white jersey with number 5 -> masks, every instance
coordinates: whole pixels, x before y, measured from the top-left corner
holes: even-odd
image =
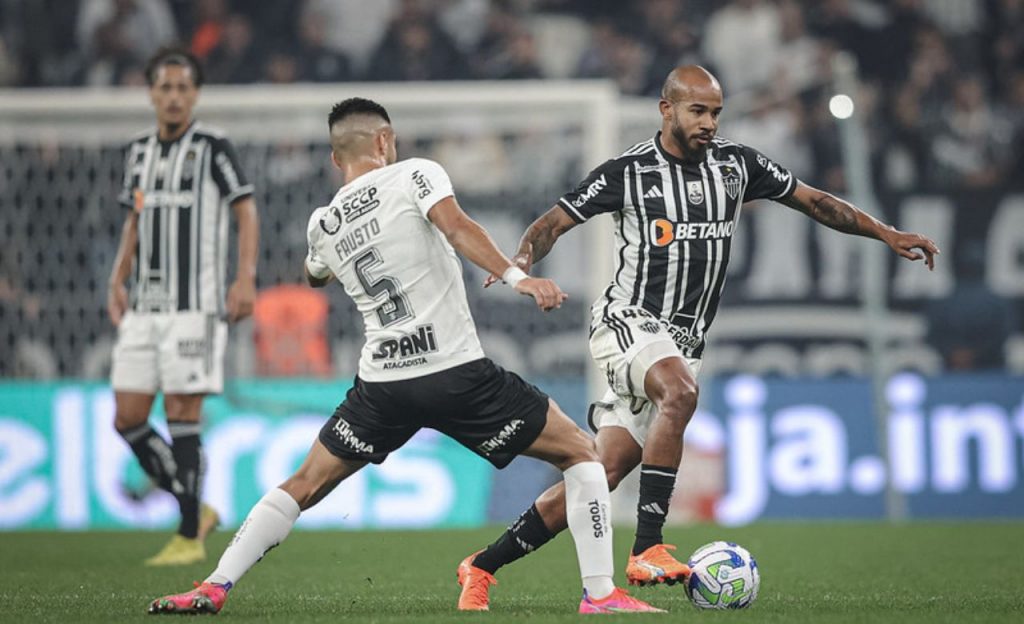
[[[467,301],[460,262],[444,235],[428,219],[427,214],[434,205],[453,194],[450,178],[438,163],[414,157],[364,174],[341,188],[328,206],[314,210],[307,228],[309,250],[305,265],[315,278],[334,274],[363,315],[366,337],[359,364],[359,378],[372,382],[399,380],[431,374],[484,357]]]

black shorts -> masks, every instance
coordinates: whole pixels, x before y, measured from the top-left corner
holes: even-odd
[[[545,426],[548,407],[548,395],[485,358],[433,374],[390,382],[364,382],[357,377],[345,399],[320,431],[319,439],[331,453],[341,458],[381,463],[389,453],[404,445],[420,428],[432,428],[451,437],[498,468],[503,468],[534,442]]]

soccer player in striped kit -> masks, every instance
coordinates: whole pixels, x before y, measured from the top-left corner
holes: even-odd
[[[690,569],[670,554],[674,547],[663,542],[662,530],[681,459],[683,433],[697,406],[699,372],[708,330],[715,316],[724,284],[734,229],[744,202],[771,198],[837,231],[879,239],[905,259],[924,259],[930,269],[939,248],[927,237],[894,229],[839,198],[798,181],[790,172],[753,148],[716,137],[724,97],[717,79],[703,68],[694,65],[675,68],[664,82],[659,107],[662,118],[661,131],[597,167],[584,181],[527,229],[514,260],[525,270],[546,256],[559,236],[600,213],[611,213],[616,225],[617,265],[613,280],[592,307],[590,345],[593,358],[610,385],[604,397],[590,408],[590,424],[597,433],[597,447],[612,489],[637,466],[641,467],[636,536],[626,570],[628,582],[639,585],[680,582],[688,576]],[[494,571],[543,545],[565,527],[561,484],[549,488],[495,543],[465,559],[458,568],[463,590],[460,609],[485,609]]]
[[[256,292],[255,277],[258,246],[258,220],[252,185],[247,182],[233,147],[222,132],[194,120],[192,114],[204,76],[197,60],[185,50],[162,49],[150,61],[146,70],[157,126],[137,136],[127,147],[122,191],[119,198],[126,215],[108,289],[108,315],[118,331],[111,373],[116,405],[115,428],[130,446],[145,471],[159,487],[175,495],[182,515],[178,531],[159,553],[145,562],[149,566],[186,565],[206,559],[203,539],[218,522],[216,511],[199,502],[204,468],[200,436],[203,397],[222,390],[227,324],[251,315]],[[171,444],[151,427],[148,419],[156,395],[162,391]],[[238,225],[238,255],[232,284],[226,283],[229,219],[232,214]],[[131,295],[125,285],[131,276]]]
[[[563,515],[575,543],[583,591],[578,613],[662,612],[614,585],[608,484],[592,440],[542,391],[491,361],[482,351],[465,293],[460,256],[489,271],[500,273],[504,282],[546,311],[559,307],[567,297],[552,280],[529,277],[498,249],[488,233],[461,209],[446,171],[439,163],[418,157],[398,161],[395,131],[385,107],[365,98],[350,98],[334,105],[328,117],[333,162],[346,180],[329,205],[314,210],[307,225],[308,254],[304,266],[308,284],[320,288],[337,281],[362,314],[366,339],[353,387],[325,424],[298,471],[258,501],[221,557],[216,569],[194,590],[153,599],[149,613],[219,613],[230,591],[267,552],[285,540],[302,512],[314,506],[342,482],[370,463],[379,464],[425,426],[446,434],[500,470],[520,454],[544,460],[563,471],[565,500]]]

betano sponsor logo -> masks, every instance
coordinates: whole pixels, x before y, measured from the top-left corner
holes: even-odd
[[[677,240],[710,240],[730,238],[734,233],[735,221],[693,222],[676,223],[663,219],[655,219],[650,226],[650,238],[655,246],[664,247]]]
[[[154,190],[146,191],[136,188],[134,191],[134,199],[137,212],[147,208],[176,208],[190,206],[195,202],[195,194],[191,191],[176,191]]]

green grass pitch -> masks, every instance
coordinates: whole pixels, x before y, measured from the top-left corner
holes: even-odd
[[[946,523],[902,525],[831,523],[762,524],[734,529],[704,526],[668,530],[665,537],[686,553],[709,540],[726,539],[744,544],[757,558],[763,576],[760,597],[747,611],[699,612],[691,608],[680,587],[637,588],[633,593],[671,612],[665,615],[601,616],[612,621],[654,621],[794,623],[958,623],[1024,622],[1024,523]],[[492,589],[492,610],[485,614],[458,613],[455,608],[458,592],[453,571],[463,556],[489,542],[501,529],[497,527],[483,530],[404,532],[296,532],[239,583],[217,620],[232,622],[527,622],[548,623],[580,621],[576,611],[580,593],[575,557],[568,534],[498,573],[499,585]],[[175,569],[149,569],[140,564],[166,540],[164,533],[0,533],[0,622],[155,622],[145,611],[150,598],[187,589],[211,569],[231,534],[219,533],[209,540],[210,560],[205,564]],[[629,529],[616,530],[617,582],[624,582],[622,569],[631,538]]]

